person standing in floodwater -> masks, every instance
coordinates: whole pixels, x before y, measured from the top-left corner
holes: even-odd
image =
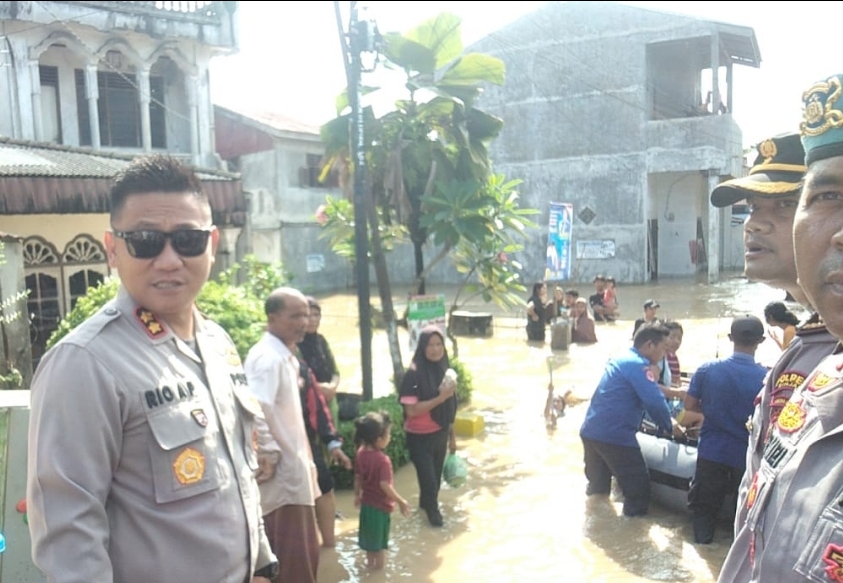
[[[527,305],[527,323],[526,328],[528,340],[544,342],[548,318],[547,285],[543,282],[538,282],[533,285],[532,294],[528,300]]]
[[[609,361],[588,408],[580,433],[584,451],[585,473],[588,482],[586,495],[610,495],[611,480],[614,475],[624,495],[623,512],[624,516],[640,516],[648,513],[650,498],[650,480],[647,467],[636,438],[643,415],[647,412],[662,432],[671,433],[673,424],[667,402],[655,379],[651,366],[664,358],[669,330],[659,324],[648,324],[640,327],[633,340],[633,347],[622,355]]]
[[[396,503],[405,517],[410,515],[409,503],[395,489],[393,479],[393,470],[390,458],[384,451],[391,441],[391,419],[386,411],[375,412],[371,411],[355,420],[354,443],[358,447],[354,467],[354,498],[355,506],[360,508],[358,535],[358,545],[366,551],[367,565],[371,569],[382,569],[385,564],[385,552],[388,547],[391,520],[390,516]]]
[[[457,384],[445,376],[450,366],[442,332],[434,325],[428,325],[422,329],[412,363],[402,379],[399,394],[399,402],[404,406],[406,443],[412,463],[415,467],[420,492],[419,505],[426,513],[431,526],[440,527],[444,524],[438,501],[438,496],[447,452],[455,453],[457,447],[454,426],[457,404],[455,390]]]

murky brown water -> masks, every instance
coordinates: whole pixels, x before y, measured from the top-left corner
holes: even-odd
[[[457,490],[444,486],[440,498],[446,522],[444,529],[433,529],[418,510],[407,519],[395,512],[386,569],[376,573],[367,573],[364,554],[356,547],[357,515],[350,491],[337,492],[338,509],[345,517],[337,522],[338,542],[336,549],[322,551],[319,583],[402,581],[436,583],[465,581],[536,582],[631,582],[648,581],[713,583],[730,542],[729,529],[722,527],[713,545],[694,546],[688,517],[653,505],[647,518],[622,518],[619,499],[586,499],[579,429],[587,405],[572,406],[553,433],[545,429],[542,416],[548,379],[546,356],[555,355],[555,385],[587,400],[595,388],[606,359],[629,345],[633,323],[647,297],[661,302],[660,315],[681,321],[685,329],[684,343],[678,353],[683,370],[693,370],[699,363],[732,352],[727,336],[731,315],[748,311],[761,317],[764,305],[784,294],[734,277],[714,286],[688,281],[667,281],[658,285],[622,286],[618,289],[623,319],[614,324],[597,324],[598,344],[590,346],[572,346],[569,351],[551,352],[549,345],[541,346],[526,343],[523,312],[496,313],[493,339],[459,338],[459,357],[474,376],[475,392],[468,408],[484,416],[486,430],[474,438],[458,438],[458,446],[470,465],[468,482]],[[356,295],[351,291],[322,298],[322,331],[336,353],[343,379],[341,391],[360,391],[359,342]],[[389,394],[392,371],[385,334],[377,329],[373,341],[375,396]],[[410,464],[396,471],[396,487],[415,507],[418,500],[414,469]],[[772,365],[779,350],[768,340],[756,356],[761,361]],[[405,363],[409,360],[406,332],[399,331]],[[449,289],[429,289],[430,293],[452,293]],[[579,291],[586,296],[592,291],[584,284]],[[488,306],[468,306],[472,309],[488,312]],[[379,303],[373,289],[372,302]]]

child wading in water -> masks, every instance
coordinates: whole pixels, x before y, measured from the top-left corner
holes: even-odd
[[[355,460],[354,498],[355,506],[360,508],[358,543],[367,554],[367,566],[371,569],[380,569],[384,567],[385,559],[385,551],[388,547],[390,527],[390,515],[396,503],[405,517],[409,516],[410,510],[408,503],[393,487],[393,474],[391,460],[384,452],[391,439],[390,429],[391,421],[387,412],[370,412],[356,420],[354,441],[358,448]]]

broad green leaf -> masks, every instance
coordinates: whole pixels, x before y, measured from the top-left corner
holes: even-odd
[[[435,57],[434,66],[440,68],[459,56],[463,49],[461,34],[461,19],[453,13],[443,12],[404,34],[405,38],[416,42],[420,45],[428,48]]]
[[[486,141],[497,137],[502,129],[504,124],[503,120],[496,116],[487,113],[475,108],[470,108],[466,113],[466,126],[470,135],[472,140]]]
[[[320,129],[320,136],[328,154],[334,153],[342,149],[347,149],[349,144],[349,125],[350,115],[343,115],[325,123]]]
[[[435,84],[431,89],[444,97],[449,97],[461,101],[464,105],[469,106],[482,94],[482,88],[478,85],[448,85],[440,83]]]
[[[449,67],[439,79],[437,84],[441,85],[466,86],[473,86],[485,82],[492,83],[498,85],[503,85],[505,80],[505,65],[503,61],[493,56],[479,53],[471,53],[461,57]]]
[[[350,107],[350,100],[347,87],[336,97],[335,104],[337,115],[341,115],[346,108]],[[369,86],[365,85],[361,87],[361,94],[364,96],[379,90],[379,87]]]
[[[433,50],[420,43],[396,33],[389,33],[384,36],[384,44],[383,53],[392,62],[402,67],[406,71],[433,74],[436,69],[436,56]]]

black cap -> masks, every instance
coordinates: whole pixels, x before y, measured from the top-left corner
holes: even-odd
[[[765,336],[764,327],[760,319],[750,314],[745,314],[734,318],[731,325],[730,335],[733,342],[747,344],[763,340]]]
[[[649,299],[644,302],[643,307],[644,309],[653,308],[659,308],[660,304],[656,301],[652,299]]]
[[[729,206],[749,196],[776,198],[798,193],[806,170],[805,155],[799,133],[794,133],[773,137],[760,142],[756,147],[758,155],[748,176],[729,180],[720,184],[712,191],[710,200],[713,206],[718,207]]]

